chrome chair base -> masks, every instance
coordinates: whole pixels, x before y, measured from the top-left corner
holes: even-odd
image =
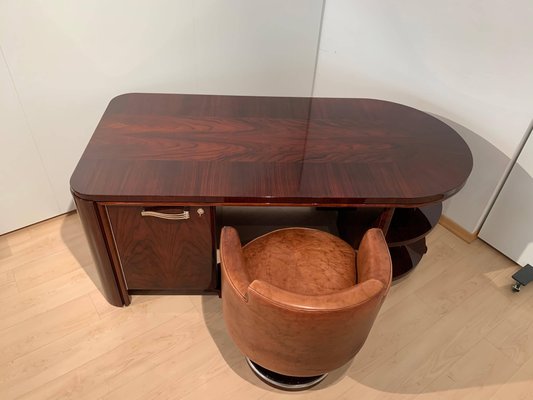
[[[253,361],[246,357],[246,361],[254,373],[262,380],[266,383],[276,388],[284,390],[294,391],[305,390],[321,382],[327,375],[327,373],[322,375],[307,377],[297,377],[280,374],[265,368],[253,362]]]

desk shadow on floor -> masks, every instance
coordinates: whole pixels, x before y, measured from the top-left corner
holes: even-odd
[[[61,226],[61,236],[64,243],[79,263],[82,266],[93,262],[88,242],[87,241],[77,212],[73,211],[72,213],[66,216]]]
[[[60,232],[61,239],[67,248],[79,264],[88,274],[92,278],[91,274],[87,270],[86,266],[94,264],[89,245],[86,238],[79,216],[76,211],[72,211],[65,216],[61,223]]]

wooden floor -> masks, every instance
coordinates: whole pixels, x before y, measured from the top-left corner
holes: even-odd
[[[518,267],[480,240],[467,244],[440,226],[429,236],[429,252],[413,274],[393,286],[367,342],[351,364],[331,373],[326,380],[314,389],[301,393],[284,393],[266,386],[255,377],[225,332],[218,297],[160,296],[135,296],[130,307],[120,309],[108,305],[81,268],[92,262],[77,215],[64,216],[0,237],[0,399],[221,399],[267,399],[290,398],[325,399],[533,399],[533,287],[527,287],[519,294],[510,292],[511,276]]]

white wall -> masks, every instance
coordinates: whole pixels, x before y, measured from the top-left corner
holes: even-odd
[[[486,208],[503,173],[518,144],[525,133],[533,112],[533,2],[529,0],[451,0],[443,2],[430,2],[422,0],[393,1],[345,0],[326,0],[315,85],[314,96],[333,97],[367,97],[384,99],[406,104],[424,110],[451,122],[470,145],[474,156],[474,171],[463,191],[445,204],[445,214],[473,233],[479,227]]]
[[[55,200],[52,190],[35,144],[29,130],[6,64],[0,51],[0,209],[0,233],[12,230],[38,221],[59,213],[59,207]]]
[[[323,0],[128,0],[72,2],[56,0],[5,0],[0,3],[0,45],[11,73],[11,81],[5,71],[0,71],[3,93],[5,84],[14,86],[0,95],[10,106],[1,112],[13,115],[11,108],[19,108],[13,122],[0,121],[2,139],[8,147],[24,139],[30,144],[24,158],[36,165],[22,170],[19,176],[9,176],[10,162],[1,159],[2,189],[14,192],[0,197],[0,207],[21,215],[26,207],[17,207],[17,199],[28,196],[27,190],[15,191],[14,181],[23,180],[34,192],[39,184],[48,204],[30,220],[34,222],[72,208],[68,179],[110,99],[119,94],[129,92],[158,92],[306,96],[311,95]],[[21,217],[19,224],[0,222],[0,234],[28,223]],[[15,89],[21,104],[13,101]],[[29,169],[36,171],[34,176],[28,176]]]

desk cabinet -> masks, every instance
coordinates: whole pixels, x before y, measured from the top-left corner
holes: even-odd
[[[156,206],[137,204],[110,204],[85,200],[72,193],[95,263],[84,267],[86,271],[95,284],[110,303],[117,306],[130,305],[130,294],[155,293],[218,294],[216,266],[216,250],[214,234],[214,207],[182,205],[177,204]],[[169,219],[159,218],[153,214],[179,215],[188,212],[189,219]]]
[[[126,206],[111,205],[105,207],[126,287],[130,293],[140,290],[170,290],[184,292],[195,292],[209,290],[214,279],[214,268],[212,222],[211,207],[184,206],[158,207]]]

